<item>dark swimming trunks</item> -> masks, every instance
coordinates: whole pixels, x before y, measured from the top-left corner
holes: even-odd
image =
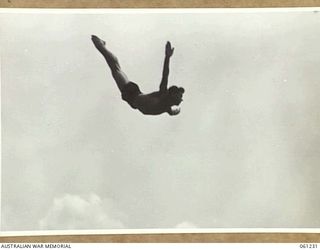
[[[138,95],[142,93],[139,88],[139,87],[136,83],[132,82],[128,82],[121,91],[121,95],[122,99],[128,103],[132,108],[136,109],[136,108],[133,104],[133,102]]]

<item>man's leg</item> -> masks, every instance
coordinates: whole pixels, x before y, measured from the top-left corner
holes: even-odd
[[[108,50],[107,50],[105,46],[105,42],[96,36],[92,35],[92,40],[94,44],[97,49],[104,57],[110,69],[111,69],[112,75],[117,84],[117,85],[120,90],[120,92],[123,88],[129,81],[125,73],[121,70],[119,62],[116,56],[112,54],[113,53]]]

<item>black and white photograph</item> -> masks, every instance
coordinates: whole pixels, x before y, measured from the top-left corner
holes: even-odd
[[[0,9],[1,133],[1,232],[69,230],[189,230],[320,229],[320,17],[319,8],[260,9],[207,10],[201,9],[123,9],[71,10]]]

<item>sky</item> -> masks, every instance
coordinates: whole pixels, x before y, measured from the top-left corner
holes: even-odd
[[[196,228],[320,228],[320,130],[319,74],[320,60],[320,17],[317,11],[244,12],[195,13],[126,13],[122,12],[93,14],[51,13],[0,13],[2,162],[1,175],[1,230],[6,231],[33,230],[100,229]],[[146,116],[131,108],[123,101],[104,59],[94,47],[90,39],[92,33],[106,40],[106,45],[119,59],[121,67],[131,81],[137,82],[144,93],[159,89],[166,41],[170,41],[175,50],[171,59],[169,85],[183,86],[186,91],[179,116]]]

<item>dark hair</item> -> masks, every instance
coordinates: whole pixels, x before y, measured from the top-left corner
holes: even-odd
[[[185,92],[184,88],[175,86],[172,86],[168,89],[170,95],[171,94],[179,94],[177,93],[183,94]]]
[[[185,91],[184,88],[175,86],[171,86],[168,90],[170,102],[170,104],[175,105],[179,105],[182,101],[182,95],[183,95]]]

